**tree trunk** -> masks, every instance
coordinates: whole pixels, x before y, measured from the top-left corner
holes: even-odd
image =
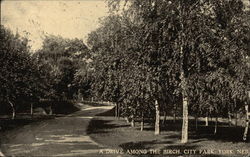
[[[33,118],[33,103],[31,103],[30,106],[30,110],[31,118]]]
[[[121,104],[117,103],[117,117],[119,120],[120,116],[120,105]]]
[[[176,123],[176,111],[174,111],[173,122]]]
[[[183,116],[182,131],[182,136],[181,143],[187,143],[188,139],[188,104],[187,97],[184,97],[183,100]]]
[[[232,113],[228,112],[228,123],[230,127],[232,125],[232,121],[231,114]]]
[[[12,120],[14,120],[16,116],[16,113],[14,104],[9,100],[8,101],[11,106],[12,110]]]
[[[215,123],[214,134],[218,133],[217,132],[218,120],[218,116],[216,116]]]
[[[50,107],[49,115],[53,115],[52,106],[51,104]]]
[[[238,124],[238,115],[239,114],[235,113],[235,126],[239,125]]]
[[[131,127],[135,127],[135,125],[134,116],[132,114],[131,121]]]
[[[155,135],[159,135],[160,133],[160,114],[159,105],[157,100],[155,100],[155,107],[156,111],[155,122]]]
[[[117,108],[117,103],[115,103],[115,117],[117,118],[118,115],[117,110],[118,106]]]
[[[174,109],[173,116],[173,123],[177,122],[176,121],[176,112],[177,108],[175,103],[174,105]]]
[[[195,124],[196,132],[198,129],[198,117],[199,116],[195,115]]]
[[[209,124],[209,120],[207,115],[205,118],[205,126],[208,126]]]
[[[184,61],[183,44],[183,39],[181,39],[182,43],[181,44],[180,50],[181,60],[181,66],[180,73],[181,71],[180,77],[181,83],[182,95],[183,111],[183,117],[182,128],[182,132],[181,143],[187,143],[188,139],[188,105],[187,88],[187,82],[184,69],[184,63],[185,59]],[[183,28],[183,23],[182,25],[182,30]],[[183,37],[184,36],[180,37],[183,38]]]
[[[145,130],[144,129],[144,111],[142,114],[141,127],[141,131]]]
[[[243,141],[246,141],[247,140],[247,136],[249,127],[249,118],[248,105],[245,105],[246,115],[246,123],[244,132],[243,137]]]
[[[166,111],[164,111],[164,117],[162,123],[162,125],[164,125],[166,121]]]

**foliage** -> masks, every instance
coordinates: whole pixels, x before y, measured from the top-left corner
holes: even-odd
[[[45,37],[42,48],[38,51],[35,55],[41,66],[46,69],[49,73],[49,83],[51,87],[50,94],[54,99],[72,99],[74,94],[77,94],[77,87],[79,87],[81,83],[76,81],[80,74],[80,69],[85,67],[90,54],[89,53],[88,49],[85,44],[81,40],[77,39],[67,39],[57,36],[50,35]]]

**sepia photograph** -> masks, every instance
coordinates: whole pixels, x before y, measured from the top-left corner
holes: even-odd
[[[249,128],[250,116],[250,0],[1,0],[0,45],[0,157],[49,157],[56,156],[65,157],[207,157],[250,157],[250,132]]]

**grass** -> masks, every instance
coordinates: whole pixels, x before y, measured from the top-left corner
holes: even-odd
[[[8,114],[10,115],[0,115],[0,138],[4,131],[5,132],[6,132],[10,130],[17,129],[23,126],[28,124],[41,122],[46,120],[53,119],[58,116],[66,115],[80,110],[79,109],[74,103],[71,102],[60,101],[56,102],[53,102],[54,106],[54,115],[46,115],[39,113],[34,113],[33,117],[31,118],[29,107],[28,109],[25,113],[24,111],[20,112],[20,111],[16,113],[16,117],[13,121],[11,118],[11,113]],[[41,102],[41,103],[36,105],[36,107],[42,107],[47,105],[49,103],[47,102]],[[46,112],[46,108],[42,108],[45,110]]]
[[[195,129],[195,125],[194,120],[190,120],[189,125],[189,142],[186,144],[180,144],[181,132],[181,120],[177,120],[175,124],[171,119],[167,120],[164,126],[161,127],[161,135],[154,135],[154,128],[152,123],[146,123],[145,126],[144,131],[140,131],[140,125],[139,123],[133,128],[122,118],[118,120],[112,117],[114,111],[115,110],[100,114],[95,118],[91,121],[88,127],[88,133],[92,139],[101,144],[107,146],[112,149],[121,149],[129,154],[133,154],[137,156],[145,156],[141,151],[138,155],[138,151],[142,150],[146,150],[146,156],[152,156],[157,155],[161,156],[166,155],[173,155],[175,152],[179,155],[183,154],[187,155],[191,155],[214,156],[245,156],[250,155],[250,142],[242,142],[242,136],[244,128],[240,127],[231,127],[224,123],[219,123],[219,124],[216,136],[213,132],[214,128],[214,124],[211,121],[210,126],[204,126],[204,122],[199,121],[199,126],[197,132]]]

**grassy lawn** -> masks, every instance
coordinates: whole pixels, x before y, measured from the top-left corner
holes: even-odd
[[[164,126],[162,126],[160,135],[154,135],[154,130],[153,123],[146,123],[144,131],[140,131],[140,123],[136,123],[136,127],[131,128],[129,124],[122,118],[118,120],[111,116],[113,111],[106,112],[108,113],[101,114],[91,121],[88,128],[88,133],[92,139],[101,144],[107,146],[111,149],[118,150],[122,149],[124,153],[140,156],[144,156],[146,155],[142,153],[147,153],[146,156],[153,156],[156,155],[161,156],[181,154],[190,155],[215,156],[248,156],[250,153],[250,143],[241,141],[243,132],[243,128],[239,127],[231,126],[231,127],[224,123],[219,123],[218,129],[216,135],[213,134],[214,129],[214,125],[211,121],[210,126],[204,126],[204,122],[200,121],[199,126],[197,132],[195,129],[194,121],[190,119],[189,128],[189,142],[186,144],[180,144],[181,130],[181,120],[177,120],[176,123],[169,119]]]

